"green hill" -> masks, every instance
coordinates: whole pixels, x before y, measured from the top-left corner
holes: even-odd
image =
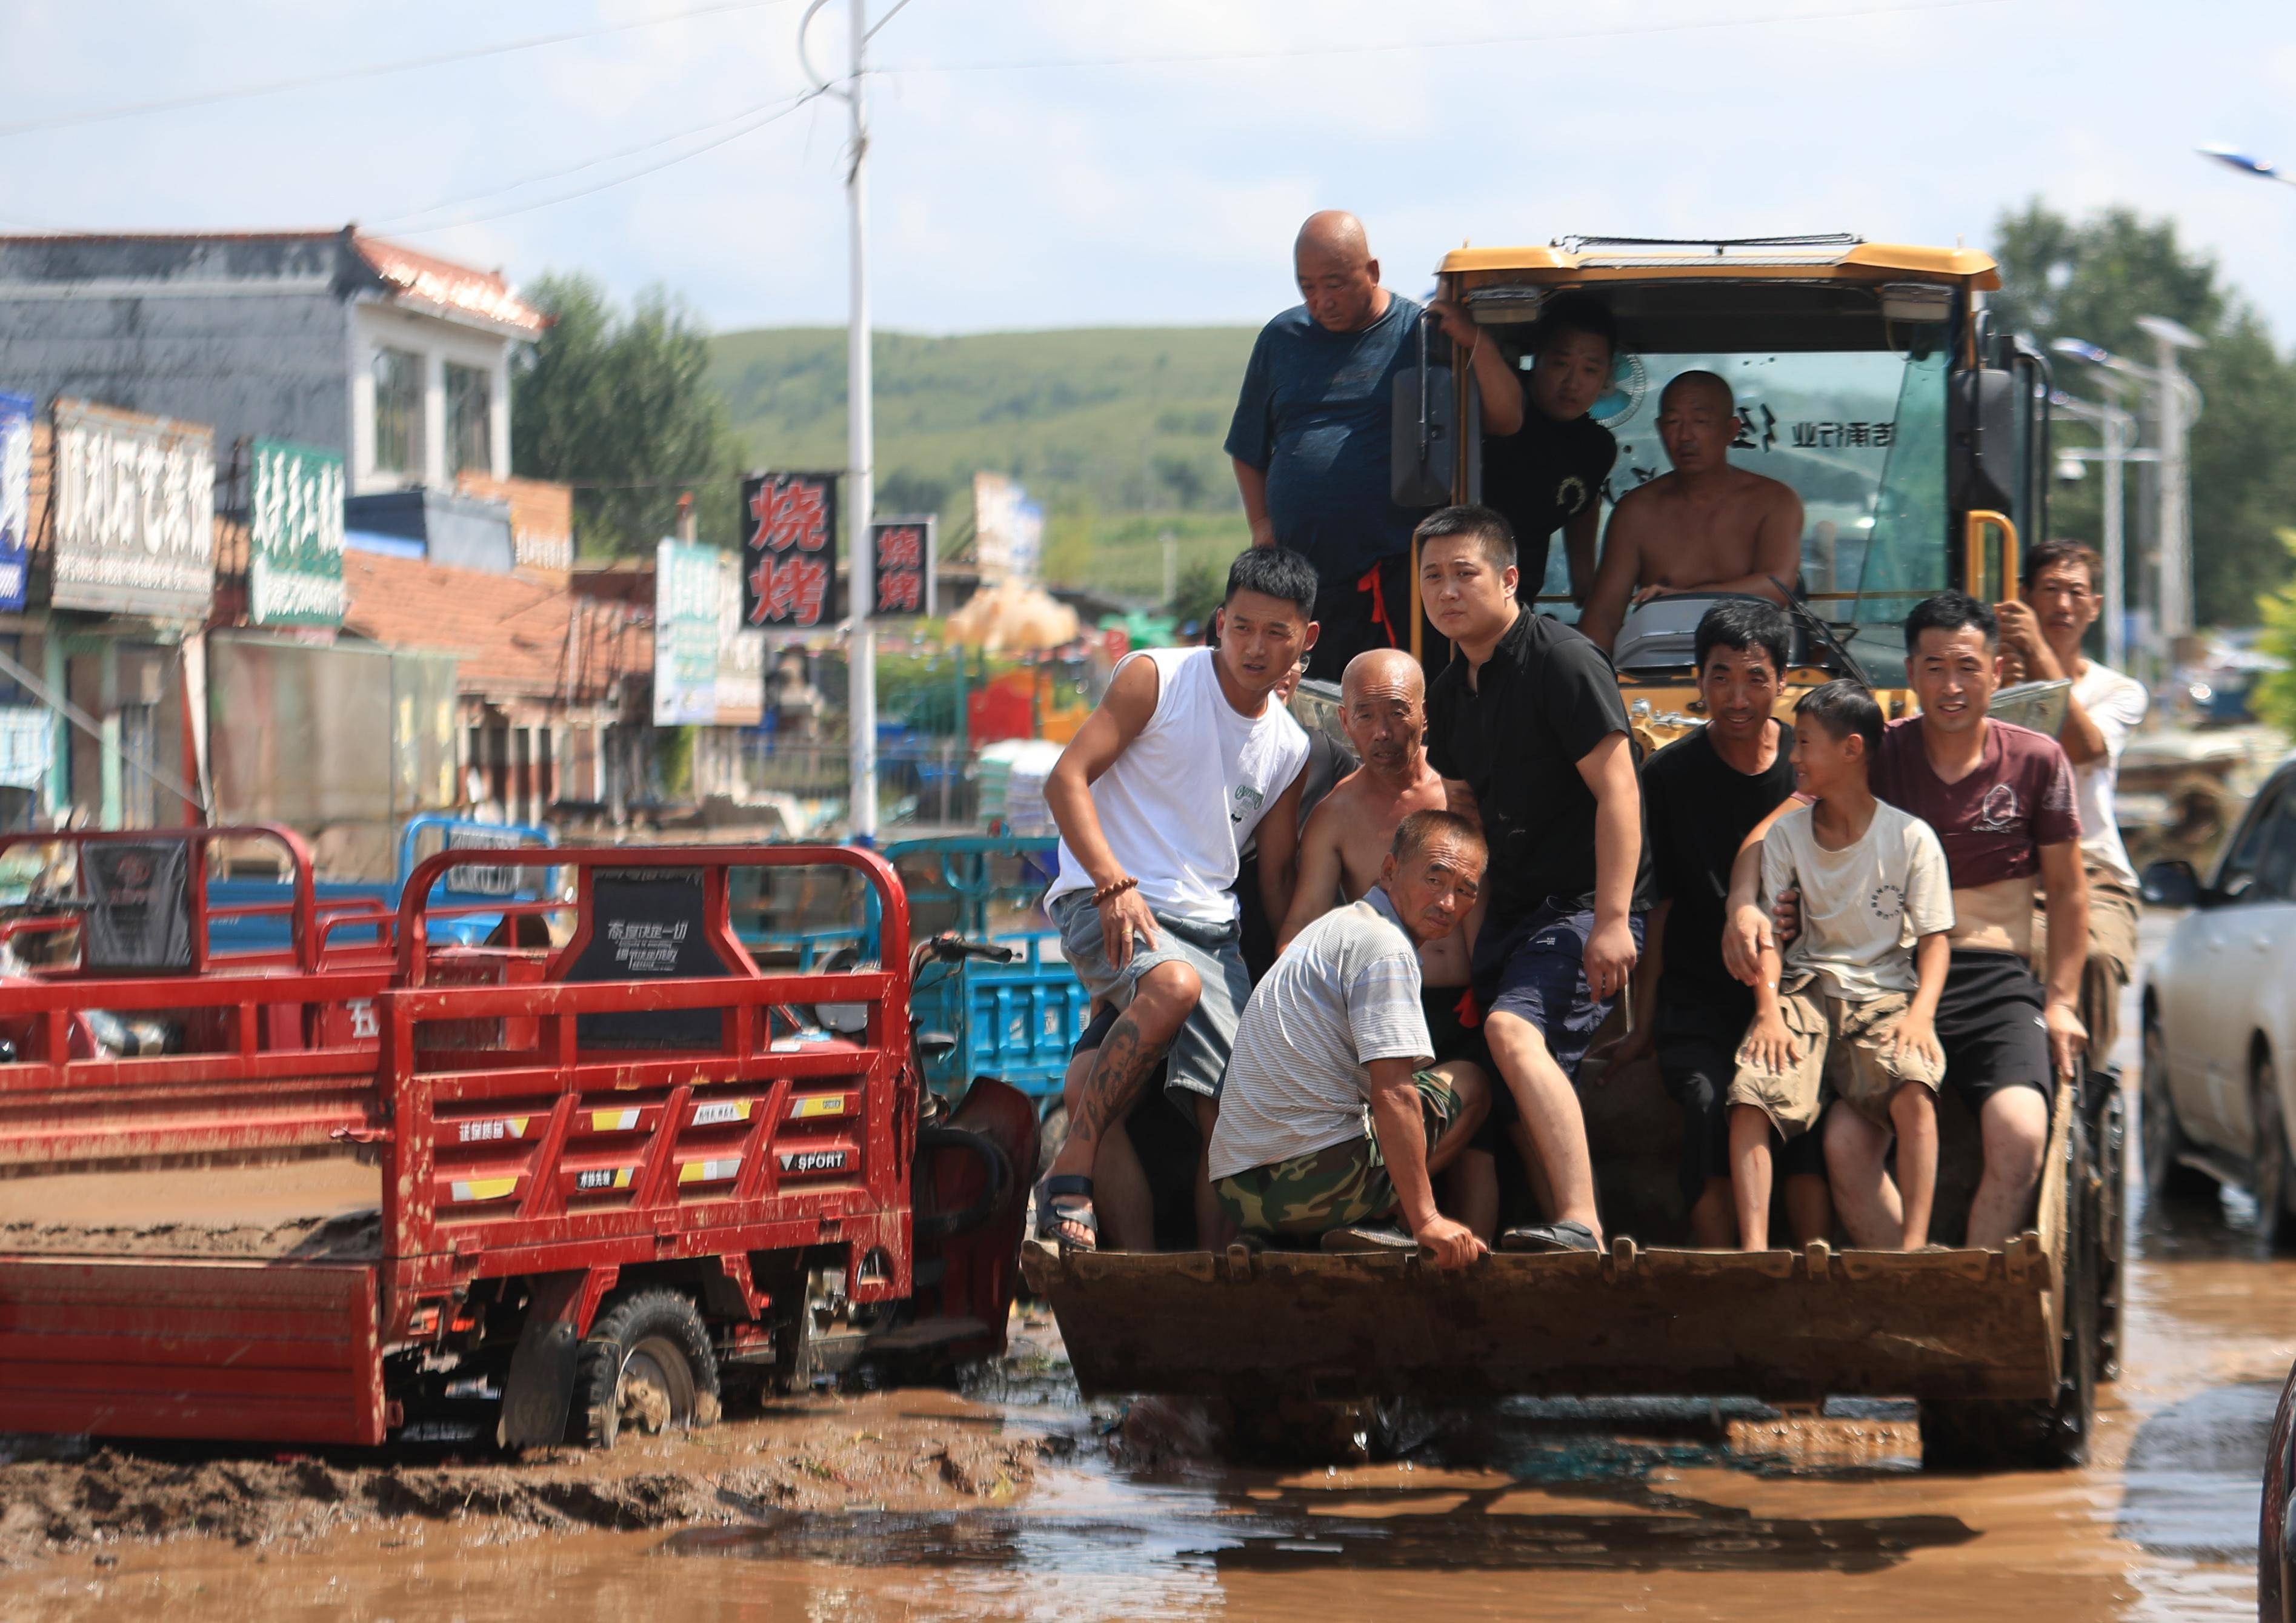
[[[1071,330],[936,338],[883,332],[874,340],[878,511],[941,512],[945,545],[970,537],[972,475],[977,471],[1004,472],[1022,480],[1046,513],[1046,575],[1056,582],[1091,585],[1149,602],[1160,593],[1162,534],[1177,537],[1180,565],[1225,562],[1248,538],[1228,460],[1220,449],[1254,332],[1250,327]],[[733,429],[752,466],[842,466],[846,439],[846,343],[842,328],[798,328],[727,332],[711,340],[711,380],[726,398]]]

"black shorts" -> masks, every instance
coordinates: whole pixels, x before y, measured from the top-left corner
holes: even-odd
[[[1728,1090],[1736,1068],[1735,1055],[1755,1012],[1751,991],[1739,988],[1711,988],[1660,980],[1654,1048],[1663,1086],[1683,1111],[1684,1133],[1679,1183],[1685,1207],[1696,1204],[1710,1180],[1730,1176]],[[1822,1118],[1810,1130],[1774,1146],[1775,1171],[1778,1176],[1825,1176]]]
[[[1308,676],[1339,682],[1348,662],[1358,653],[1377,649],[1410,648],[1411,557],[1407,550],[1390,554],[1375,565],[1341,576],[1324,573],[1314,611],[1319,628],[1316,644],[1309,655]],[[1431,680],[1448,662],[1450,643],[1422,615],[1422,663]]]
[[[1086,1052],[1095,1050],[1103,1045],[1120,1012],[1111,1004],[1101,1004],[1071,1047],[1070,1062]]]
[[[2044,988],[2021,957],[2009,952],[1953,949],[1949,967],[1934,1022],[1946,1061],[1946,1078],[1976,1115],[1988,1098],[2006,1088],[2028,1086],[2047,1099],[2054,1096],[2054,1078],[2046,1025]]]

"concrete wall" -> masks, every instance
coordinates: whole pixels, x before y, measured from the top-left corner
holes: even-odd
[[[34,396],[44,409],[59,395],[209,424],[216,430],[216,471],[223,474],[238,436],[269,436],[347,453],[351,446],[349,307],[325,283],[225,283],[137,291],[112,277],[52,287],[10,281],[0,267],[0,387]]]

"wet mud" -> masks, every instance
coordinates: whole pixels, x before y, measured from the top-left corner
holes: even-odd
[[[1043,1461],[1074,1451],[1066,1434],[1010,1431],[996,1415],[949,1393],[921,1391],[776,1401],[763,1414],[694,1433],[626,1440],[612,1451],[537,1450],[512,1460],[479,1450],[459,1456],[434,1449],[275,1455],[160,1447],[98,1448],[75,1458],[36,1457],[45,1444],[18,1439],[19,1457],[0,1465],[0,1567],[18,1567],[66,1552],[143,1541],[207,1537],[252,1549],[299,1546],[332,1533],[416,1522],[445,1523],[498,1538],[585,1530],[640,1530],[755,1522],[759,1517],[864,1505],[873,1511],[935,1508],[955,1502],[1007,1505],[1027,1494]]]

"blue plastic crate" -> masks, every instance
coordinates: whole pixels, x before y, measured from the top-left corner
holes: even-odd
[[[1006,965],[969,961],[944,988],[932,988],[943,998],[939,1014],[960,1005],[965,1015],[960,1027],[941,1026],[937,1018],[928,1023],[934,1029],[953,1030],[959,1039],[957,1049],[929,1070],[944,1073],[929,1078],[937,1087],[958,1091],[976,1075],[998,1078],[1045,1103],[1058,1099],[1073,1044],[1090,1018],[1090,998],[1065,961],[1045,951],[1057,946],[1057,937],[1044,935],[999,937],[999,940],[1025,948],[1023,956]],[[920,999],[917,1014],[924,1019],[924,1004]]]

